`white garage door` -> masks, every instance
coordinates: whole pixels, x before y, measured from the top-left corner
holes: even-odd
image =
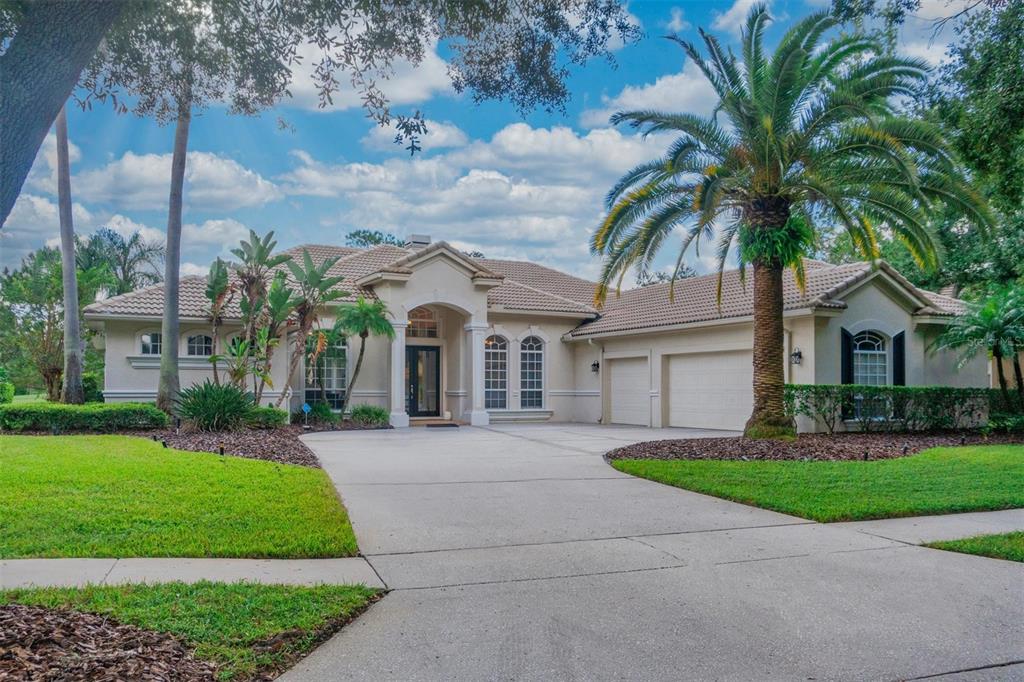
[[[623,358],[609,360],[610,372],[611,423],[649,426],[650,408],[649,379],[648,362],[646,358]]]
[[[679,427],[741,430],[750,415],[752,407],[752,354],[750,350],[674,355],[669,358],[669,425]]]

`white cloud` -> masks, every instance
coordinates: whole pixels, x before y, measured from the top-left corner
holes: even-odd
[[[420,137],[420,145],[423,151],[465,146],[469,140],[466,134],[457,126],[449,122],[438,122],[429,119],[425,121],[428,132]],[[396,144],[395,139],[397,130],[393,121],[388,127],[375,126],[362,138],[361,142],[364,147],[379,151],[390,151],[408,154],[404,144]]]
[[[732,6],[723,13],[717,13],[711,26],[716,30],[729,32],[735,37],[739,37],[745,24],[751,8],[762,0],[735,0]]]
[[[144,241],[152,243],[164,243],[166,240],[166,233],[162,230],[151,227],[143,223],[137,222],[121,214],[115,214],[103,222],[101,226],[107,227],[117,233],[126,238],[131,237],[134,233],[139,232]]]
[[[437,53],[436,41],[426,49],[422,60],[417,66],[403,60],[395,63],[393,73],[388,79],[377,78],[377,86],[393,105],[405,105],[423,102],[437,95],[453,92],[446,62]],[[332,96],[332,104],[320,109],[318,89],[311,75],[323,56],[316,46],[306,44],[299,51],[304,67],[295,73],[289,87],[292,97],[283,101],[285,106],[293,106],[308,110],[329,112],[362,107],[361,93],[357,92],[346,79],[345,74],[338,74],[340,86]]]
[[[209,266],[196,264],[191,262],[182,262],[179,267],[179,272],[181,276],[189,276],[196,275],[205,276],[209,270]]]
[[[59,243],[60,224],[57,204],[46,197],[23,192],[18,198],[0,234],[0,267],[13,267],[18,265],[23,258],[42,244]],[[94,227],[95,217],[89,210],[79,204],[73,204],[72,217],[76,232],[88,232]]]
[[[201,224],[186,223],[182,227],[182,245],[194,249],[212,246],[222,246],[225,250],[235,247],[240,240],[248,236],[249,228],[241,222],[231,218],[207,220]]]
[[[55,133],[48,133],[45,138],[37,154],[25,183],[25,188],[53,195],[57,194],[57,150],[56,137]],[[73,165],[81,159],[81,152],[79,148],[73,141],[69,140],[69,165]]]
[[[166,209],[169,190],[171,154],[138,154],[128,151],[121,157],[100,168],[83,171],[72,178],[72,185],[75,195],[87,201],[116,204],[120,208],[155,210]],[[280,198],[282,194],[275,184],[230,158],[207,152],[196,151],[188,153],[185,178],[184,201],[186,210],[232,210],[244,207],[259,206]]]
[[[673,6],[670,10],[670,18],[665,24],[665,28],[674,33],[678,33],[690,29],[692,25],[684,19],[684,11],[682,8]]]
[[[581,135],[567,127],[535,128],[521,122],[501,128],[493,137],[426,157],[388,159],[380,163],[323,163],[304,151],[293,152],[296,168],[276,180],[290,194],[338,198],[339,210],[328,222],[332,228],[348,229],[359,228],[383,229],[401,235],[420,231],[456,244],[459,248],[479,250],[492,257],[528,258],[586,276],[596,275],[598,264],[590,259],[587,248],[588,236],[601,218],[603,195],[609,185],[631,167],[662,152],[663,140],[645,139],[613,129],[596,129]]]
[[[687,60],[681,72],[660,77],[653,83],[636,86],[628,84],[616,97],[602,97],[602,107],[584,110],[581,116],[581,125],[592,128],[608,125],[609,117],[617,111],[651,109],[664,111],[687,112],[705,115],[711,114],[718,99],[712,87],[696,65]]]

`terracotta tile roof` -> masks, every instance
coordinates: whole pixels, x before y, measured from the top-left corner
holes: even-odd
[[[506,279],[502,284],[489,290],[487,299],[489,307],[495,308],[499,307],[507,309],[546,312],[571,313],[589,317],[596,316],[597,312],[593,307],[579,303],[549,292],[542,291],[510,279]]]
[[[530,262],[466,257],[480,268],[477,275],[505,280],[488,291],[488,305],[496,309],[559,313],[588,318],[600,314],[597,320],[585,322],[570,333],[573,339],[608,333],[636,331],[752,315],[752,280],[744,285],[737,271],[728,271],[723,276],[721,306],[716,303],[717,274],[679,280],[675,285],[673,301],[669,297],[667,283],[625,291],[620,296],[610,295],[601,312],[591,305],[596,283]],[[282,252],[299,259],[306,248],[317,265],[334,256],[339,259],[328,272],[344,278],[337,288],[350,292],[341,302],[353,301],[358,296],[375,297],[372,288],[359,287],[356,280],[379,271],[406,272],[408,263],[423,252],[390,245],[361,249],[323,245],[302,245]],[[811,307],[844,308],[841,293],[876,271],[870,263],[832,265],[820,261],[806,260],[807,287],[803,292],[796,286],[791,273],[784,274],[784,303],[786,310]],[[89,305],[84,311],[90,315],[159,317],[162,313],[163,286],[159,284]],[[922,300],[919,314],[952,315],[964,312],[963,302],[949,296],[918,290],[883,261],[878,266]],[[183,318],[206,318],[205,277],[191,276],[181,278],[179,312]],[[224,313],[227,319],[237,319],[241,313],[235,300]],[[440,249],[447,245],[439,241],[426,249]],[[280,266],[291,282],[291,275],[286,266]]]
[[[475,261],[505,277],[538,290],[554,293],[563,298],[571,300],[590,308],[593,304],[596,283],[531,262],[480,258]]]
[[[623,292],[618,296],[610,294],[599,319],[582,324],[570,333],[571,338],[582,338],[609,333],[652,330],[686,324],[751,316],[753,311],[753,283],[751,278],[744,284],[737,269],[723,273],[721,305],[717,303],[718,274],[712,274],[676,281],[673,296],[670,300],[668,284],[659,284]],[[838,296],[855,284],[873,274],[876,270],[871,263],[865,262],[842,265],[834,265],[810,260],[805,263],[806,289],[802,290],[797,286],[791,271],[784,273],[784,309],[791,310],[805,308],[845,308],[846,304]],[[917,314],[953,315],[963,311],[963,303],[955,299],[916,289],[886,263],[881,262],[878,267],[907,287],[924,303]]]

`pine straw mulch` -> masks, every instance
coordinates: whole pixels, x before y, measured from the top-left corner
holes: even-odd
[[[684,439],[640,442],[613,450],[605,455],[606,460],[633,459],[688,460],[699,459],[722,460],[789,460],[822,461],[890,459],[914,454],[933,447],[946,446],[1024,443],[1024,434],[995,434],[985,437],[977,433],[838,433],[833,435],[823,434],[801,434],[794,440],[752,440],[741,437]]]
[[[11,604],[0,605],[0,680],[103,681],[126,680],[176,681],[189,682],[215,680],[216,668],[210,663],[196,659],[186,645],[171,635],[120,623],[107,617],[70,610]]]

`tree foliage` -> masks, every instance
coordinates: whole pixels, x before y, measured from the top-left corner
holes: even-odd
[[[107,269],[109,276],[107,290],[110,295],[117,295],[129,292],[162,281],[160,271],[163,259],[164,249],[163,244],[145,241],[140,232],[134,232],[127,238],[108,227],[103,227],[88,237],[76,236],[76,255],[79,270]]]
[[[5,272],[0,277],[0,362],[12,372],[16,381],[30,382],[32,386],[44,386],[49,400],[59,400],[64,361],[63,356],[63,297],[61,255],[58,249],[47,247],[28,254],[17,269]],[[106,280],[107,272],[96,268],[78,272],[79,310],[92,301]]]
[[[398,246],[404,246],[404,240],[391,233],[384,232],[379,230],[359,229],[348,232],[345,236],[345,242],[346,246],[360,248],[368,248],[384,244]]]

